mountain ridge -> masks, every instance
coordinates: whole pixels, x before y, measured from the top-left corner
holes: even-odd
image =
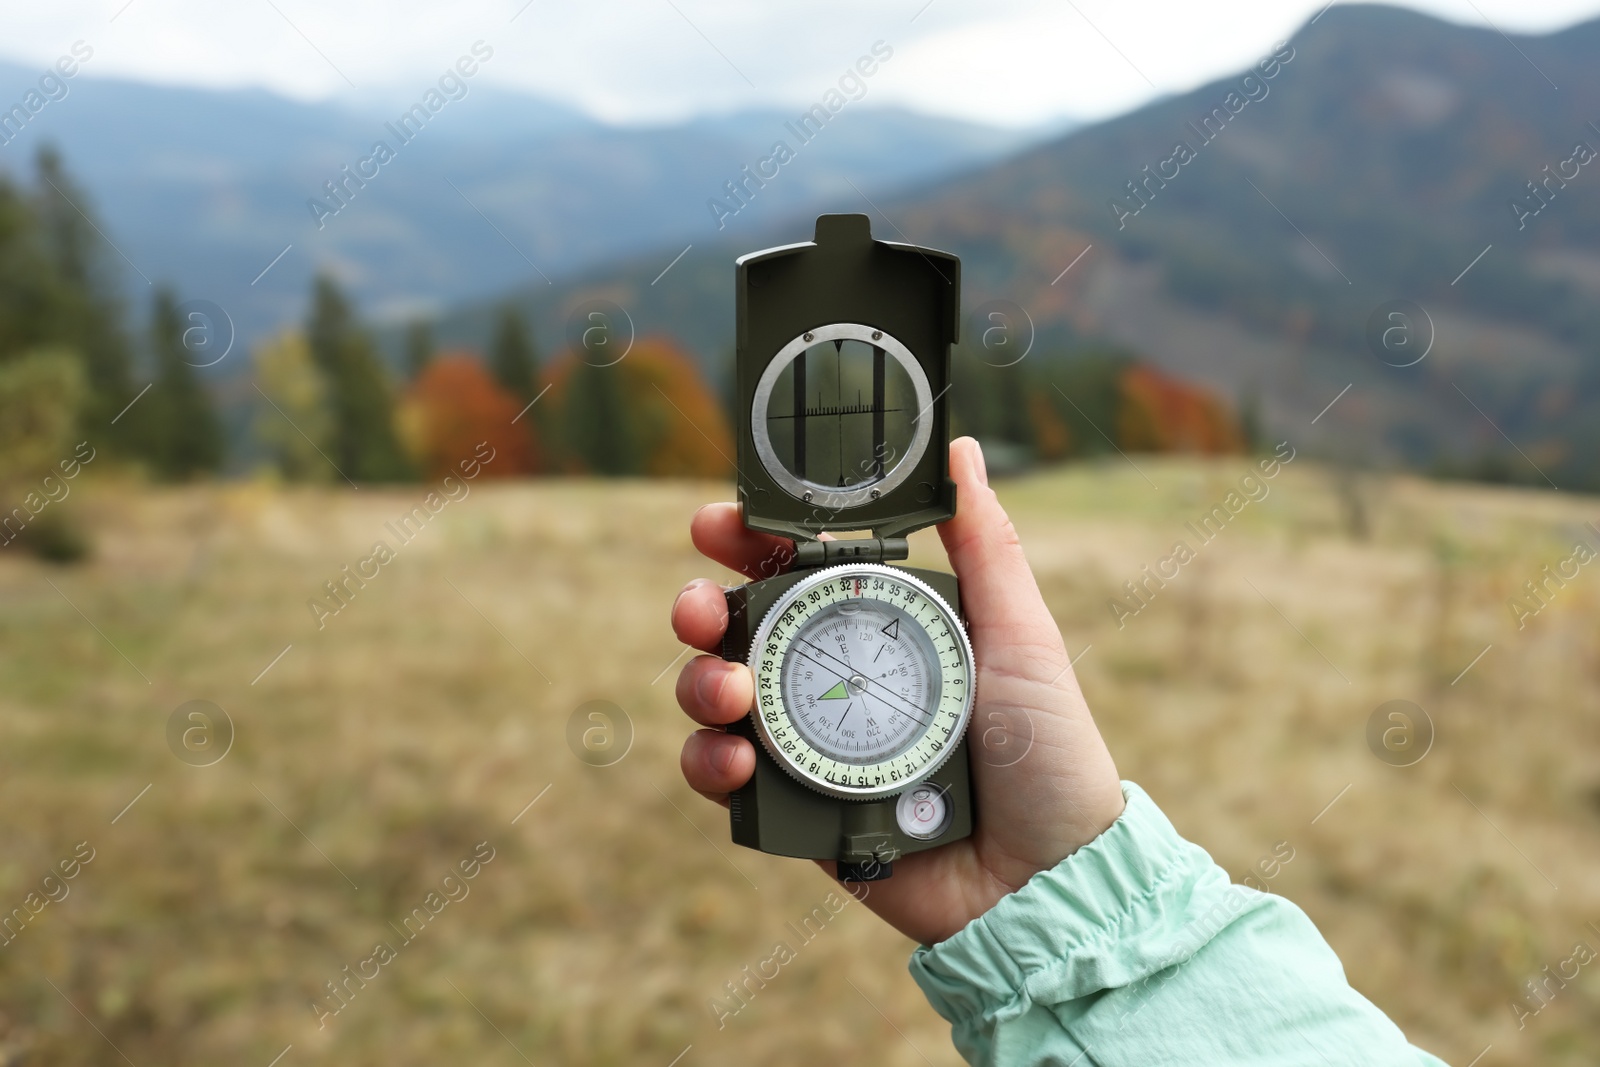
[[[1582,102],[1600,98],[1600,67],[1588,58],[1600,40],[1600,19],[1548,34],[1513,38],[1382,5],[1336,5],[1295,33],[1268,95],[1245,107],[1122,227],[1109,205],[1171,152],[1175,139],[1242,86],[1242,71],[1025,150],[994,164],[886,198],[839,195],[827,209],[870,213],[877,236],[952,250],[963,257],[967,308],[1004,298],[1027,310],[1043,338],[1093,337],[1133,346],[1158,365],[1236,396],[1258,392],[1269,427],[1357,461],[1439,466],[1493,463],[1533,482],[1592,487],[1600,474],[1587,459],[1600,440],[1600,167],[1585,166],[1520,230],[1510,204],[1583,142],[1600,145]],[[746,228],[718,245],[698,246],[657,282],[674,250],[583,274],[556,288],[514,293],[557,344],[565,317],[585,299],[603,297],[629,309],[639,331],[672,333],[718,365],[726,357],[732,325],[732,260],[737,253],[810,237],[809,221],[792,215],[786,224]],[[1400,298],[1422,306],[1415,328],[1432,334],[1427,357],[1411,367],[1389,366],[1367,343],[1369,319]],[[440,332],[466,343],[480,335],[481,309],[468,307],[446,316]]]
[[[199,90],[97,77],[91,60],[65,82],[66,94],[35,115],[0,152],[0,173],[30,181],[34,154],[46,142],[58,146],[108,235],[127,262],[125,291],[139,303],[147,282],[171,281],[188,297],[209,299],[227,309],[247,342],[300,317],[313,271],[327,268],[379,317],[402,318],[508,287],[538,271],[555,278],[650,246],[714,234],[704,202],[770,142],[761,129],[783,117],[781,110],[713,116],[673,125],[611,127],[566,106],[464,79],[415,138],[402,142],[391,129],[411,105],[379,98],[311,105],[258,89]],[[758,218],[807,209],[852,179],[875,197],[934,174],[948,174],[1011,152],[1039,133],[991,128],[894,109],[851,105],[751,211]],[[0,101],[19,99],[43,72],[0,62]],[[388,144],[393,160],[355,174],[380,139]]]

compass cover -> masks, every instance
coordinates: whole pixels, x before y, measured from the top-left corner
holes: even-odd
[[[956,490],[948,475],[950,347],[958,338],[960,259],[947,252],[873,238],[865,214],[819,215],[813,240],[750,253],[737,260],[738,493],[747,527],[812,541],[824,530],[869,530],[879,538],[898,537],[953,516]]]

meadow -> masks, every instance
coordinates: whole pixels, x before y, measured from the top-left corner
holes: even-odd
[[[671,598],[690,577],[734,578],[696,557],[686,531],[694,507],[732,494],[723,482],[552,480],[473,483],[331,615],[310,610],[426,488],[284,488],[257,482],[156,489],[105,480],[81,487],[70,503],[96,543],[90,561],[67,569],[0,552],[0,910],[47,899],[0,949],[0,1064],[675,1064],[958,1064],[945,1028],[905,972],[910,944],[854,903],[844,907],[735,1013],[712,1008],[835,889],[815,868],[731,846],[723,812],[686,788],[676,766],[687,724],[671,695],[679,647],[666,624]],[[1298,902],[1339,952],[1350,978],[1419,1044],[1458,1066],[1593,1064],[1600,1049],[1600,960],[1568,980],[1577,944],[1600,949],[1600,566],[1583,566],[1520,621],[1507,601],[1597,536],[1598,502],[1573,495],[1345,474],[1300,457],[1201,547],[1185,531],[1251,469],[1247,459],[1140,458],[1054,469],[999,485],[1119,766],[1230,872]],[[1421,760],[1381,759],[1369,744],[1369,719],[1392,699],[1420,705],[1433,727]],[[592,767],[569,746],[569,719],[591,699],[617,704],[621,759]],[[1134,614],[1110,607],[1183,537],[1196,551]],[[173,714],[196,699],[222,707],[234,735],[220,759],[221,724]],[[945,565],[935,535],[915,536],[913,565]]]

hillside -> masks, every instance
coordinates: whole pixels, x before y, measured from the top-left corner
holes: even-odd
[[[226,308],[248,342],[302,315],[310,276],[318,266],[335,269],[366,306],[383,318],[427,311],[511,286],[538,270],[553,278],[658,245],[710,240],[718,234],[705,202],[766,152],[791,116],[773,111],[738,112],[675,125],[614,128],[550,101],[459,79],[461,86],[408,142],[388,129],[424,90],[309,105],[257,90],[214,91],[99,78],[91,57],[55,100],[21,129],[1,135],[0,174],[25,175],[37,148],[48,142],[59,147],[126,261],[114,257],[127,291],[142,300],[147,279],[172,282],[189,297],[210,299]],[[786,167],[739,223],[807,211],[854,182],[874,196],[994,160],[1035,140],[1038,136],[872,106],[866,96]],[[0,100],[16,100],[40,78],[36,71],[0,62]],[[357,168],[381,138],[396,154],[358,186],[340,168]],[[338,212],[318,219],[307,206],[314,196]],[[345,208],[325,191],[327,181],[344,182]],[[290,244],[294,249],[261,275]]]
[[[852,904],[720,1030],[709,1006],[831,891],[814,867],[730,846],[725,814],[682,784],[676,754],[690,726],[674,705],[668,604],[688,578],[714,575],[688,544],[687,518],[726,484],[554,480],[476,485],[442,511],[320,628],[306,605],[420,499],[424,488],[275,491],[259,483],[166,490],[80,482],[68,501],[96,533],[97,558],[68,572],[0,554],[0,803],[11,813],[0,885],[9,909],[83,841],[95,857],[0,953],[0,1058],[73,1067],[118,1061],[92,1025],[134,1063],[271,1063],[375,1064],[521,1063],[608,1064],[691,1065],[858,1063],[956,1066],[945,1027],[904,972],[910,944]],[[1140,457],[1144,478],[1119,458],[999,486],[1119,767],[1234,875],[1295,900],[1328,936],[1356,987],[1389,1012],[1415,1042],[1461,1067],[1588,1067],[1600,1049],[1600,989],[1586,970],[1521,1030],[1509,1005],[1546,966],[1560,967],[1600,912],[1593,858],[1600,847],[1600,714],[1594,629],[1600,583],[1581,577],[1518,631],[1505,599],[1570,548],[1596,501],[1546,492],[1446,487],[1401,478],[1357,485],[1371,533],[1352,539],[1348,490],[1301,457],[1121,627],[1107,605],[1249,469],[1242,456],[1206,464]],[[312,1007],[483,841],[495,852],[476,880],[322,1027]],[[1427,756],[1410,768],[1381,763],[1365,740],[1373,709],[1394,698],[1419,703],[1437,732]],[[594,698],[618,704],[631,726],[632,748],[612,767],[584,766],[566,741],[573,711]],[[210,700],[232,719],[234,742],[215,763],[172,731],[175,708]],[[914,537],[914,564],[945,566],[932,531]]]
[[[1600,311],[1600,183],[1583,154],[1600,143],[1589,108],[1600,95],[1600,21],[1537,37],[1513,37],[1384,6],[1336,5],[1296,34],[1269,78],[1230,77],[1083,130],[971,174],[870,203],[852,191],[828,201],[829,210],[870,212],[878,235],[945,248],[963,256],[966,307],[1005,297],[1027,309],[1047,342],[1094,336],[1132,346],[1171,371],[1209,383],[1226,395],[1258,392],[1268,425],[1293,429],[1322,451],[1352,460],[1447,466],[1538,484],[1600,486]],[[810,220],[797,218],[743,238],[694,248],[659,284],[650,285],[677,248],[597,271],[564,286],[523,289],[518,295],[555,340],[569,311],[587,297],[603,296],[627,307],[641,330],[679,335],[710,359],[724,360],[731,335],[733,258],[746,250],[809,237]],[[1427,359],[1402,369],[1380,363],[1365,341],[1369,315],[1396,297],[1420,302],[1437,330]],[[484,316],[468,306],[446,328],[464,339],[482,335]],[[1525,186],[1550,166],[1570,177],[1552,179],[1542,209]],[[1144,205],[1127,188],[1162,168],[1174,178],[1142,186]],[[1170,163],[1182,138],[1194,158]],[[1195,128],[1216,112],[1208,142]],[[1349,385],[1350,393],[1310,424]]]

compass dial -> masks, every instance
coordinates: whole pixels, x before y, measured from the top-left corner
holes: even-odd
[[[950,608],[930,587],[905,572],[881,565],[861,564],[827,568],[797,584],[770,610],[756,633],[751,660],[757,695],[753,716],[764,745],[783,767],[807,785],[834,796],[864,799],[897,793],[932,774],[947,759],[966,727],[972,702],[972,657],[967,637]]]

